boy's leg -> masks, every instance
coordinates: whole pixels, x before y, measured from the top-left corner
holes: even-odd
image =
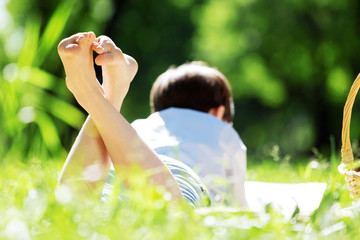
[[[117,110],[121,111],[120,110],[122,103],[128,91],[131,82],[135,75],[137,71],[138,67],[137,63],[134,58],[125,54],[121,51],[109,37],[105,36],[99,36],[93,46],[94,51],[99,54],[95,60],[96,64],[102,67],[103,79],[103,84],[102,86],[107,97]]]
[[[176,200],[183,197],[174,178],[153,151],[144,144],[130,125],[119,113],[109,101],[104,94],[103,90],[96,79],[93,67],[91,63],[92,58],[90,49],[92,49],[91,41],[93,37],[92,34],[88,33],[66,39],[59,44],[59,53],[60,57],[63,62],[67,77],[67,85],[70,91],[72,92],[79,103],[91,116],[98,130],[116,169],[120,171],[135,162],[145,169],[164,169],[149,178],[154,182],[165,187],[173,196]]]
[[[96,56],[95,63],[102,67],[103,82],[102,86],[104,90],[106,97],[119,112],[121,108],[123,100],[128,92],[130,84],[134,77],[137,71],[138,67],[137,63],[134,58],[123,53],[115,44],[109,37],[102,35],[96,39],[96,41],[93,45],[93,50],[100,55]],[[116,175],[115,173],[111,168],[104,186],[103,193],[102,197],[106,198],[108,194],[111,194],[111,190],[112,186],[111,182],[115,181]],[[126,180],[124,183],[126,184]]]
[[[110,167],[110,161],[106,147],[92,119],[89,115],[71,149],[64,165],[59,181],[60,183],[64,183],[74,187],[83,194],[87,193],[92,194],[95,188],[98,188],[97,196],[101,196],[101,189]],[[91,44],[95,41],[95,34],[91,32],[89,33],[79,33],[63,40],[58,47],[59,54],[63,62],[67,74],[66,83],[71,92],[75,85],[81,82],[81,78],[91,78],[95,73],[93,67]],[[67,64],[69,59],[76,58],[78,65]],[[86,74],[86,76],[75,76],[80,72],[77,66],[87,70],[81,72],[81,74]],[[88,45],[88,51],[82,51],[80,45]]]
[[[106,178],[110,165],[110,160],[108,152],[104,143],[92,119],[88,116],[69,154],[63,169],[60,180],[62,182],[68,181],[75,176],[81,176],[82,182],[77,179],[72,179],[93,191],[95,187],[99,187],[97,195],[100,195],[100,191]],[[116,47],[112,40],[105,36],[101,36],[93,43],[92,47],[99,55],[96,59],[96,63],[104,68],[104,81],[103,88],[106,96],[119,112],[124,98],[129,88],[130,83],[137,71],[137,62],[131,57],[122,53],[120,49]],[[79,38],[82,34],[75,34],[75,35],[62,41],[59,45],[59,48],[66,46],[66,50],[79,51],[79,46],[70,42],[75,38]],[[93,40],[93,33],[89,33],[90,40]],[[71,84],[70,78],[66,84]],[[92,51],[89,55],[92,56]]]

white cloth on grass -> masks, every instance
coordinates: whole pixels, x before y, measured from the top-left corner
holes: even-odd
[[[256,212],[266,212],[266,206],[269,204],[284,215],[285,219],[289,220],[292,216],[297,207],[298,207],[302,215],[310,216],[314,210],[318,208],[323,197],[327,184],[320,182],[296,183],[273,183],[267,182],[247,181],[245,184],[246,197],[248,204],[248,210]]]

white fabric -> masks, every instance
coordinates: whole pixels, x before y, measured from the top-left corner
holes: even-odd
[[[271,204],[274,208],[282,213],[286,219],[290,219],[297,207],[300,209],[300,214],[310,216],[312,212],[318,208],[325,192],[327,184],[319,182],[299,183],[275,183],[265,182],[247,181],[245,184],[246,197],[249,210],[256,212],[266,212],[266,204]]]
[[[209,190],[212,201],[224,201],[236,206],[245,206],[245,193],[244,186],[246,170],[246,148],[239,136],[231,125],[220,120],[209,114],[188,109],[174,108],[170,108],[154,113],[146,119],[135,120],[132,125],[142,139],[158,154],[164,155],[178,160],[184,163],[195,171],[206,185]]]

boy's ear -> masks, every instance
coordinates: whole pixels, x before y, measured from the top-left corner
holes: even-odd
[[[223,120],[223,117],[225,113],[225,107],[224,105],[220,105],[220,106],[212,108],[208,111],[208,113],[218,118],[218,119]]]

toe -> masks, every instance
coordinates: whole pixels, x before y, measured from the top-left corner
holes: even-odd
[[[104,65],[106,65],[104,64],[109,65],[114,63],[114,55],[110,53],[106,53],[98,55],[95,59],[95,63],[100,66]]]
[[[96,37],[94,33],[95,32],[88,32],[87,34],[88,42],[92,44],[95,40],[96,38]]]
[[[90,38],[91,38],[95,40],[96,38],[96,36],[94,32],[90,31],[91,32],[88,32]]]
[[[82,45],[86,44],[87,40],[87,35],[86,33],[82,33],[80,34],[79,34],[77,39],[76,42],[77,43],[80,45]]]
[[[77,41],[79,37],[79,34],[76,34],[64,39],[59,43],[58,47],[58,51],[60,52],[65,50],[69,45],[76,44]]]
[[[105,36],[101,35],[103,36],[101,36],[96,39],[99,44],[104,48],[105,52],[110,52],[116,47],[115,44],[109,37]]]
[[[88,45],[93,43],[95,39],[95,34],[92,32],[87,32],[85,33],[80,33],[78,37],[77,42],[80,46],[83,45]]]
[[[101,54],[105,53],[105,49],[99,44],[96,42],[94,44],[93,42],[92,48],[97,54]]]

